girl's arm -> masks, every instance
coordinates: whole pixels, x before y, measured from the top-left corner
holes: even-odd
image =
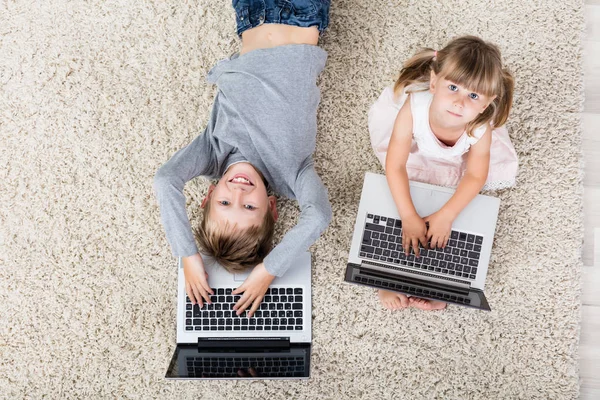
[[[417,213],[412,201],[410,194],[409,181],[406,166],[412,143],[412,130],[413,124],[410,106],[410,95],[400,110],[394,124],[392,135],[390,140],[386,158],[386,178],[395,203],[403,223],[403,236],[402,243],[405,253],[409,254],[411,244],[417,257],[419,256],[419,240],[426,249],[427,240],[425,236],[427,231],[425,223]]]
[[[489,126],[481,139],[474,145],[470,149],[467,155],[467,167],[465,173],[452,197],[448,201],[439,211],[424,219],[430,223],[427,235],[431,242],[431,246],[440,248],[445,247],[449,239],[452,223],[460,213],[477,195],[483,187],[487,179],[489,167],[491,139],[491,129]]]
[[[450,199],[441,209],[447,212],[454,220],[460,213],[479,193],[487,180],[489,168],[491,140],[492,134],[489,126],[481,139],[469,149],[467,156],[467,167],[464,175],[459,184],[455,193]]]

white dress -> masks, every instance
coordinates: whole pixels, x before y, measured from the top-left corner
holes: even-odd
[[[410,85],[398,99],[394,99],[393,87],[387,87],[369,110],[368,124],[372,146],[376,155],[385,169],[385,159],[395,120],[399,111],[409,95],[411,96],[411,110],[413,122],[413,138],[410,152],[406,166],[409,179],[447,187],[457,187],[466,169],[466,155],[472,145],[482,137],[486,130],[485,125],[474,130],[472,138],[465,132],[453,146],[445,146],[433,133],[429,124],[429,110],[433,96],[427,89],[428,85]],[[517,155],[505,127],[493,128],[490,155],[490,166],[484,190],[494,190],[514,186],[518,167]]]

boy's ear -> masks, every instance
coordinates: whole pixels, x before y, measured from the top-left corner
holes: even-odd
[[[274,196],[270,196],[268,197],[269,203],[269,208],[272,213],[275,222],[278,218],[277,204],[276,197]]]
[[[206,196],[203,200],[201,204],[201,208],[205,208],[207,201],[209,200],[213,190],[215,189],[215,185],[211,184],[209,187],[208,192]]]

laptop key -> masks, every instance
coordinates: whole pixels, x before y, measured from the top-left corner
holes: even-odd
[[[457,231],[451,231],[451,238],[454,239],[458,239],[459,235]]]
[[[186,310],[192,310],[193,307],[192,304],[186,304]]]
[[[190,331],[194,329],[193,326],[186,326],[186,330]]]
[[[295,288],[294,290],[294,294],[302,294],[303,292],[302,288]]]
[[[372,231],[380,232],[384,232],[385,231],[385,227],[377,224],[366,223],[365,229]],[[378,217],[375,222],[379,222],[379,221]]]

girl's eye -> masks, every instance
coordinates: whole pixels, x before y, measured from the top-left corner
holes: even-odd
[[[452,91],[454,92],[458,91],[458,87],[455,85],[451,84],[447,87]]]
[[[219,203],[222,205],[226,206],[230,204],[228,201],[220,201]]]
[[[476,100],[479,98],[479,95],[475,93],[470,93],[469,96],[471,99]]]
[[[244,205],[245,208],[249,210],[254,210],[255,208],[254,206],[250,205]]]

